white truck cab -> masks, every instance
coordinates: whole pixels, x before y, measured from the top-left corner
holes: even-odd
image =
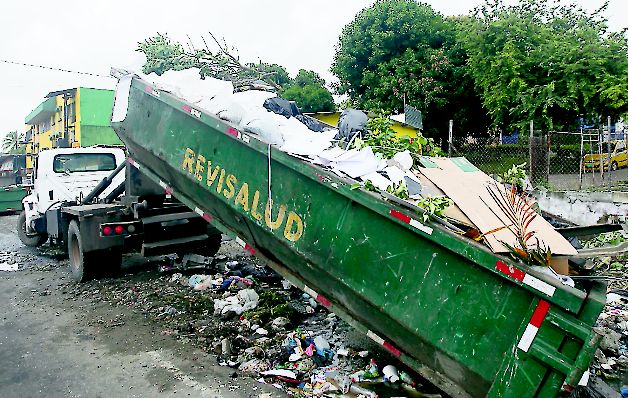
[[[119,148],[87,147],[89,148],[66,148],[46,150],[39,153],[36,160],[32,192],[22,200],[24,211],[24,231],[27,236],[35,237],[40,236],[39,241],[32,238],[33,246],[39,245],[45,234],[45,222],[46,212],[69,202],[80,203],[82,199],[125,160],[125,152]],[[117,186],[124,181],[124,173],[119,173],[114,179],[113,183],[102,193],[106,195]]]
[[[121,268],[123,252],[135,252],[147,257],[166,254],[176,254],[179,258],[191,253],[197,258],[203,258],[203,264],[207,265],[220,247],[221,233],[196,212],[191,210],[171,196],[163,187],[151,180],[136,167],[126,167],[125,154],[121,148],[90,147],[46,150],[39,153],[31,192],[23,201],[24,210],[18,218],[17,231],[20,239],[26,246],[40,246],[48,240],[67,249],[71,276],[77,281],[83,281],[99,275],[114,273]]]

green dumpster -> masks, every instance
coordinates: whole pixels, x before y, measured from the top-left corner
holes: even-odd
[[[438,224],[422,222],[419,214],[371,192],[350,189],[354,182],[280,151],[180,99],[136,77],[120,80],[112,125],[130,152],[129,162],[225,233],[232,234],[244,248],[268,260],[276,270],[449,394],[458,397],[551,397],[574,388],[591,361],[600,336],[591,330],[605,302],[605,285],[598,283],[579,283],[576,288],[568,287],[458,235]]]
[[[0,187],[0,212],[9,212],[21,210],[22,206],[22,200],[27,194],[26,188],[19,186],[11,186],[7,187]]]

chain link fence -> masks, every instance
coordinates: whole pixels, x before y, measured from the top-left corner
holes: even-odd
[[[628,154],[626,150],[628,135],[622,134],[610,134],[604,129],[583,129],[576,132],[555,132],[545,133],[535,130],[531,138],[529,134],[506,136],[497,134],[490,137],[453,137],[450,147],[450,156],[463,156],[487,174],[502,175],[514,165],[524,164],[533,187],[543,187],[554,190],[628,191]]]

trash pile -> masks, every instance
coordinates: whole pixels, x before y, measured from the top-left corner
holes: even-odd
[[[81,296],[112,305],[122,305],[142,313],[160,325],[161,335],[175,338],[186,344],[194,344],[215,356],[219,365],[231,368],[240,375],[254,378],[261,383],[272,385],[286,393],[304,397],[316,397],[331,394],[350,394],[354,396],[375,397],[420,395],[426,392],[435,397],[440,396],[433,387],[420,384],[422,380],[377,346],[356,332],[334,314],[330,313],[313,298],[299,290],[253,257],[239,252],[237,256],[220,255],[214,258],[211,268],[201,273],[191,273],[166,267],[167,272],[150,271],[115,279],[101,279],[82,284],[65,286],[68,300]],[[236,246],[224,241],[221,252],[232,252]]]
[[[605,307],[597,322],[594,330],[603,336],[600,345],[595,354],[594,360],[578,388],[571,396],[577,398],[592,398],[612,396],[619,396],[621,391],[623,397],[628,395],[628,353],[628,292],[624,290],[616,290],[608,293]]]
[[[532,199],[509,195],[509,189],[481,171],[463,158],[446,158],[422,156],[415,150],[391,150],[385,142],[377,144],[369,139],[378,133],[395,141],[394,134],[368,131],[368,116],[360,110],[348,109],[341,114],[338,129],[323,124],[301,113],[295,103],[284,100],[271,92],[255,90],[235,92],[228,82],[221,90],[201,80],[196,69],[181,71],[169,71],[160,76],[143,77],[159,89],[167,91],[230,123],[241,132],[251,134],[267,144],[274,147],[293,156],[321,167],[344,178],[354,179],[356,188],[380,192],[385,199],[394,201],[417,215],[414,226],[425,231],[431,228],[425,224],[435,220],[459,234],[483,243],[495,253],[518,255],[526,263],[552,267],[559,274],[565,275],[569,272],[566,257],[578,252],[546,221],[535,212]],[[444,202],[433,198],[447,198]]]

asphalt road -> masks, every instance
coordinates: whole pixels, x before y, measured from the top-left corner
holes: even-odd
[[[271,390],[245,378],[232,378],[232,369],[217,366],[209,354],[180,343],[169,336],[161,336],[158,328],[140,314],[132,312],[122,307],[95,302],[85,295],[77,297],[66,293],[63,288],[71,284],[64,261],[58,261],[40,254],[40,250],[23,247],[15,232],[16,215],[0,216],[0,255],[6,256],[7,252],[17,253],[21,269],[13,272],[0,270],[0,397],[171,397],[187,396],[198,397],[256,397],[262,392]]]

